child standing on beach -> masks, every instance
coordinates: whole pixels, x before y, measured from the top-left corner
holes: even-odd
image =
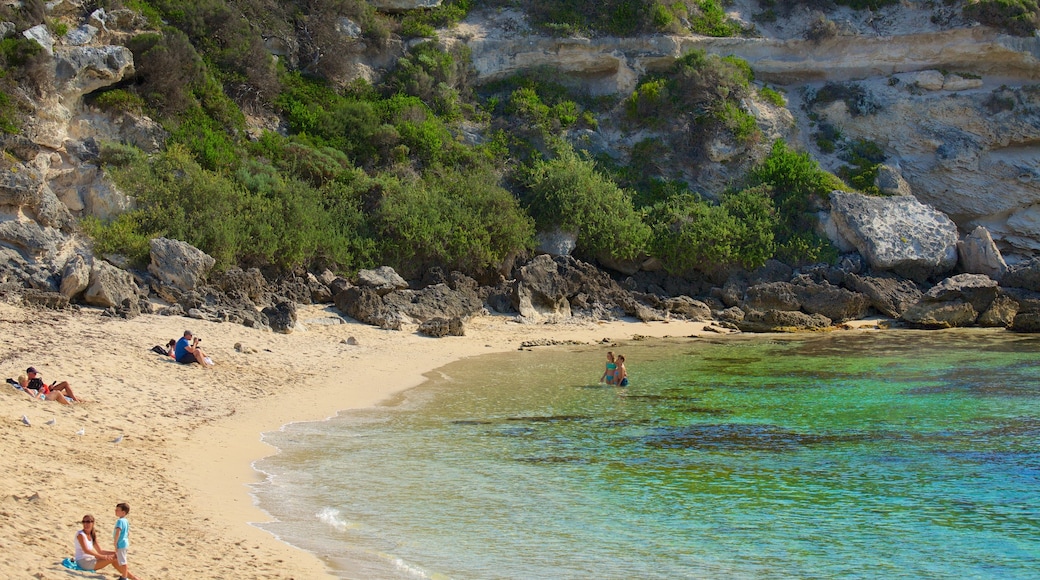
[[[138,580],[136,576],[129,572],[127,561],[127,552],[129,545],[129,523],[126,517],[129,512],[129,505],[124,502],[116,505],[115,512],[117,519],[114,530],[113,537],[116,549],[116,561],[115,566],[121,575],[119,580]]]

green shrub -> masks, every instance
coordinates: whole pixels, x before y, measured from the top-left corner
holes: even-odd
[[[126,256],[131,263],[137,266],[143,266],[147,264],[150,258],[150,240],[152,236],[141,232],[139,222],[145,212],[134,210],[121,214],[111,221],[106,223],[93,216],[86,216],[79,222],[83,229],[92,240],[93,244],[93,251],[96,255],[119,254]]]
[[[782,248],[794,234],[813,230],[816,220],[812,211],[815,206],[822,206],[832,190],[849,190],[836,176],[822,170],[817,163],[807,153],[790,150],[782,140],[777,140],[773,145],[769,156],[748,174],[748,187],[769,186],[773,193],[773,203],[777,209],[779,221],[777,240]]]
[[[1040,4],[1035,0],[970,0],[964,5],[963,12],[964,17],[1001,30],[1016,36],[1032,36],[1040,24]]]
[[[525,184],[528,190],[526,198],[529,211],[540,231],[558,228],[577,233],[577,251],[593,257],[604,254],[621,259],[633,258],[644,251],[650,232],[633,207],[631,193],[620,188],[597,171],[593,162],[581,156],[568,146],[562,146],[556,158],[536,163],[524,177]]]
[[[693,32],[707,36],[718,37],[735,36],[741,34],[742,28],[739,23],[728,18],[722,5],[718,0],[694,0],[695,10],[690,22]]]
[[[747,190],[725,195],[721,204],[714,205],[704,201],[695,194],[681,194],[654,206],[648,218],[653,227],[652,254],[662,260],[668,270],[677,274],[692,270],[710,271],[720,266],[739,265],[746,268],[756,268],[774,255],[774,231],[777,221],[767,187]]]
[[[781,93],[767,86],[764,86],[759,89],[759,96],[764,100],[777,107],[786,107],[786,100]]]
[[[460,117],[462,109],[462,101],[470,97],[468,82],[472,75],[468,47],[460,43],[449,51],[437,43],[426,42],[413,47],[407,56],[399,60],[396,67],[385,82],[386,94],[402,93],[420,98],[429,107],[440,116],[450,119]]]
[[[87,100],[94,105],[105,111],[116,113],[121,113],[125,112],[137,114],[142,113],[145,107],[145,100],[135,93],[124,89],[113,89],[102,92]]]
[[[381,256],[385,261],[403,267],[406,272],[415,273],[426,267],[437,265],[471,272],[497,268],[512,251],[533,248],[533,224],[512,195],[498,184],[498,175],[488,166],[464,170],[439,166],[427,173],[425,181],[407,180],[387,184],[375,218],[379,233]]]
[[[838,175],[844,179],[856,190],[872,195],[882,195],[876,184],[876,181],[880,167],[887,157],[879,145],[871,141],[859,139],[852,142],[849,147],[842,155],[842,159],[850,164],[839,169]]]

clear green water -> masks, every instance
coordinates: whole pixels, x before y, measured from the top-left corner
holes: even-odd
[[[429,382],[376,408],[348,413],[327,422],[291,425],[265,438],[283,452],[256,465],[271,477],[256,489],[259,505],[281,521],[265,527],[288,542],[324,556],[343,578],[618,578],[1040,578],[1040,337],[993,332],[842,333],[781,339],[757,337],[636,342],[613,349],[626,355],[633,384],[627,390],[598,386],[606,348],[543,349],[483,357],[450,365],[431,375]]]

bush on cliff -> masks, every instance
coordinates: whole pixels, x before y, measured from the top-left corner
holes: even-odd
[[[1016,36],[1032,36],[1040,25],[1040,4],[1035,0],[971,0],[964,5],[963,12],[965,18],[975,20],[983,24],[994,27]]]
[[[527,188],[524,200],[540,231],[557,228],[577,234],[577,251],[588,257],[606,255],[620,259],[631,259],[643,252],[650,237],[650,230],[633,207],[631,193],[622,189],[597,171],[594,163],[568,146],[562,145],[555,158],[535,163],[522,178]]]
[[[752,188],[724,195],[721,203],[716,205],[705,201],[695,194],[682,194],[655,205],[647,216],[653,227],[653,238],[650,246],[652,255],[661,259],[669,272],[680,274],[695,270],[707,272],[721,266],[740,266],[751,269],[763,265],[775,253],[774,233],[778,220],[767,188]]]

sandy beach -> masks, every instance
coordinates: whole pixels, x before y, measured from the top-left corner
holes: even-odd
[[[54,402],[34,401],[10,385],[0,386],[2,468],[0,478],[0,577],[50,579],[118,577],[112,566],[97,573],[67,571],[59,562],[73,553],[73,540],[83,514],[94,514],[102,547],[110,550],[115,504],[129,502],[131,527],[130,568],[139,578],[308,579],[333,577],[320,558],[290,546],[249,523],[269,521],[269,516],[254,506],[248,485],[261,480],[251,462],[276,451],[261,441],[261,434],[291,422],[326,419],[340,410],[372,406],[392,394],[421,384],[425,374],[453,361],[484,354],[516,350],[525,340],[550,339],[595,344],[605,340],[622,344],[636,337],[715,335],[700,322],[570,322],[562,324],[521,324],[506,316],[483,316],[468,323],[465,337],[427,338],[408,325],[401,331],[387,331],[341,318],[333,309],[317,306],[300,307],[301,328],[288,336],[237,325],[149,315],[127,320],[104,317],[98,309],[61,312],[0,303],[0,373],[13,379],[33,365],[46,382],[68,380],[83,402],[66,407]],[[149,350],[179,336],[189,328],[216,364],[213,369],[178,364]]]

